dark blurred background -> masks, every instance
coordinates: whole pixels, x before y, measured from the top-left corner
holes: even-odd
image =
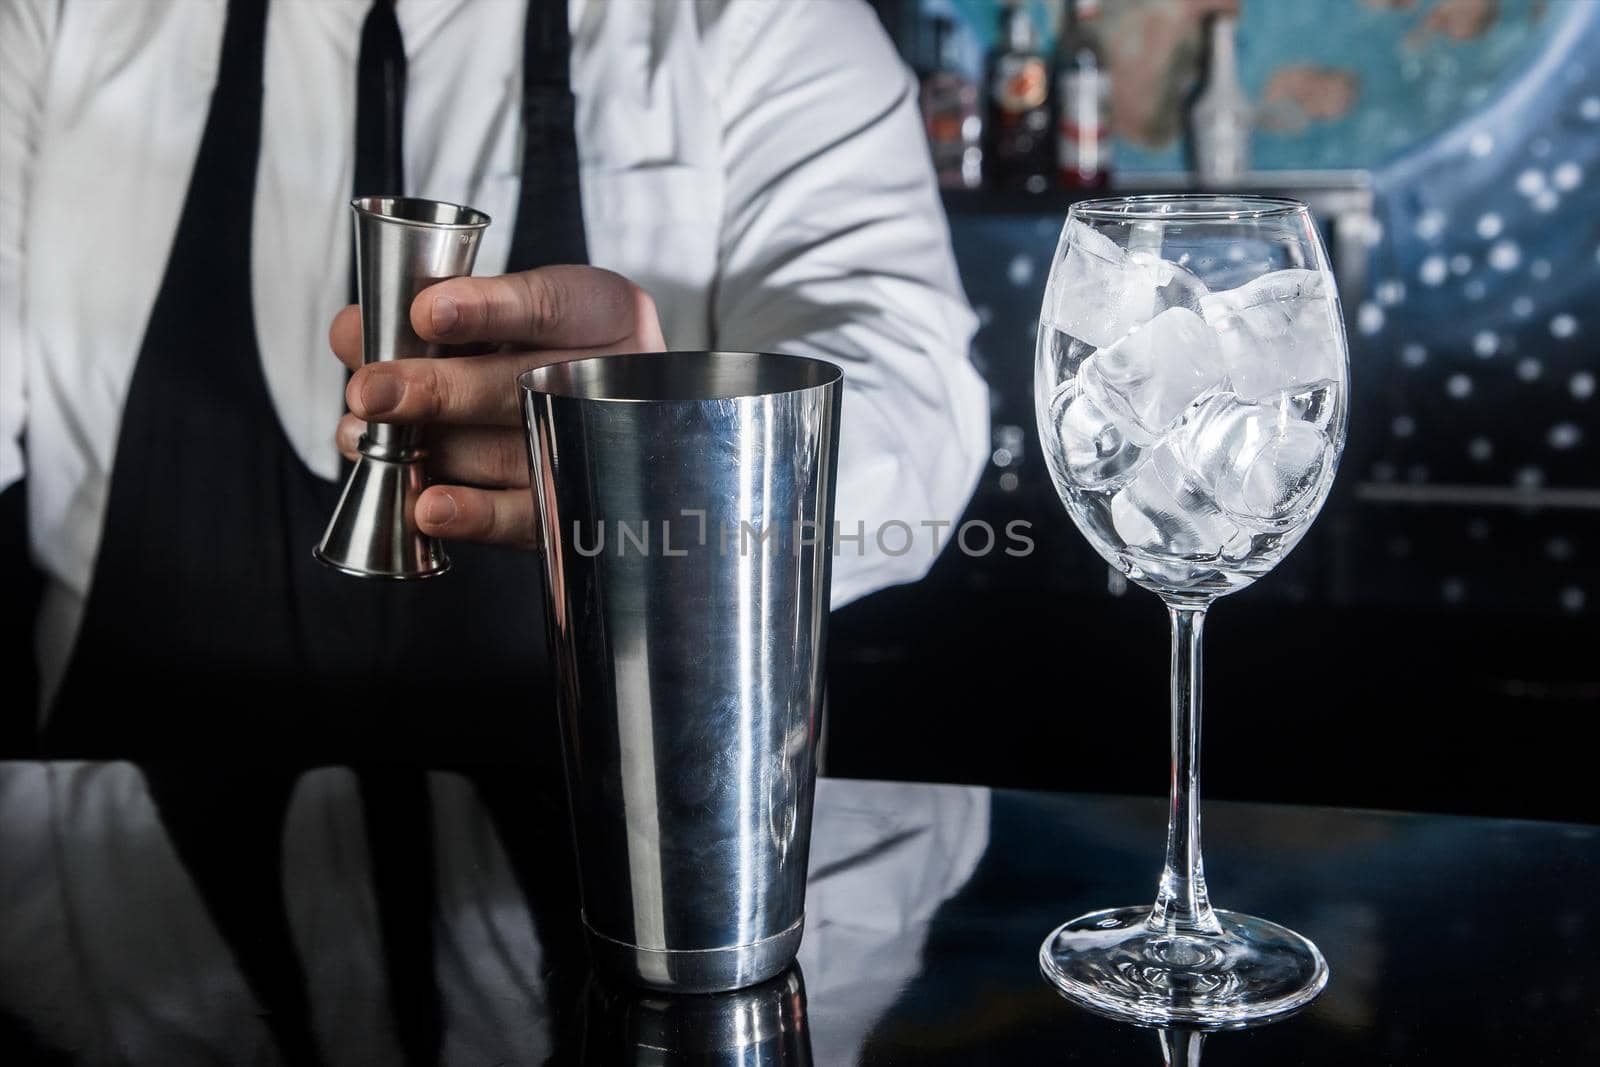
[[[1600,2],[1587,0],[1242,0],[1238,22],[1240,78],[1256,109],[1252,172],[1237,187],[1305,198],[1324,223],[1350,326],[1353,384],[1350,442],[1333,496],[1308,536],[1274,574],[1212,610],[1206,636],[1205,792],[1214,797],[1600,821],[1586,739],[1600,707]],[[835,612],[825,769],[831,774],[1156,795],[1167,788],[1167,623],[1157,599],[1115,576],[1066,519],[1039,457],[1030,390],[1034,333],[1050,258],[1072,194],[1059,189],[1035,195],[975,189],[947,193],[952,234],[968,294],[982,321],[973,356],[992,387],[993,450],[967,518],[1030,523],[1037,550],[1027,558],[946,551],[924,583],[885,591]],[[1180,188],[1187,183],[1182,112],[1204,57],[1202,16],[1224,0],[1104,0],[1101,17],[1112,77],[1113,192]],[[980,85],[1001,14],[996,0],[875,0],[876,9],[916,71],[936,66],[929,29],[936,16],[954,27],[946,50]],[[37,585],[8,587],[5,647],[26,648]],[[28,753],[30,716],[0,713],[0,753]],[[1024,0],[1048,56],[1061,15],[1058,0]],[[20,514],[0,515],[0,529],[20,529]]]
[[[1205,792],[1215,797],[1600,821],[1586,738],[1600,708],[1600,168],[1600,3],[1498,0],[1331,0],[1306,5],[1243,0],[1238,25],[1240,79],[1258,109],[1251,174],[1238,187],[1306,198],[1324,223],[1349,322],[1353,378],[1350,441],[1332,499],[1304,542],[1268,579],[1215,605],[1206,630]],[[1065,518],[1038,453],[1030,392],[1034,333],[1050,257],[1072,193],[1012,194],[980,190],[947,192],[952,233],[968,294],[982,321],[974,356],[993,389],[993,455],[967,516],[995,524],[1026,518],[1038,545],[1030,558],[945,552],[927,582],[875,595],[835,613],[832,643],[828,772],[1072,790],[1157,793],[1166,790],[1166,618],[1158,600],[1112,573]],[[1106,0],[1102,17],[1112,72],[1115,192],[1180,187],[1185,181],[1181,109],[1203,52],[1197,0]],[[876,6],[914,68],[930,70],[929,20],[951,19],[957,55],[979,81],[1000,15],[995,0],[881,0]],[[1059,5],[1029,2],[1047,55]]]

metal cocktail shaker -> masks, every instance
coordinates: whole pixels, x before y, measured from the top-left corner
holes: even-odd
[[[693,993],[741,988],[774,976],[793,960],[802,931],[828,610],[841,372],[824,361],[765,354],[683,352],[587,358],[534,369],[520,378],[547,583],[546,603],[587,932],[595,962],[607,971],[655,988]]]

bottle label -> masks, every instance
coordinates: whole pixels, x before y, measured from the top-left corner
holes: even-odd
[[[1111,165],[1109,76],[1101,69],[1063,71],[1059,81],[1060,106],[1057,145],[1058,165],[1063,171],[1084,175],[1094,175],[1108,171]]]
[[[1003,113],[1020,114],[1042,106],[1046,101],[1048,93],[1048,73],[1043,59],[1037,56],[1019,55],[1001,56],[996,66],[993,92],[997,108]]]

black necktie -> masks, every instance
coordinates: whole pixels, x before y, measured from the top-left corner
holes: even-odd
[[[394,12],[394,0],[375,0],[362,27],[357,68],[355,161],[352,196],[404,195],[402,138],[407,67],[401,30]],[[351,270],[351,301],[355,300],[354,263]]]
[[[407,67],[402,35],[394,10],[394,0],[375,0],[364,22],[358,59],[357,94],[356,155],[353,195],[401,195],[404,191],[402,136]]]

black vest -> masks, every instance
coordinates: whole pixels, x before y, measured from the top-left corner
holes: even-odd
[[[158,759],[225,753],[237,758],[303,762],[394,760],[440,764],[544,757],[557,746],[543,631],[542,580],[534,553],[456,544],[452,573],[430,582],[397,584],[349,578],[313,562],[311,551],[335,505],[340,486],[314,475],[294,452],[277,417],[260,367],[250,277],[252,205],[260,143],[266,0],[230,0],[211,106],[176,236],[129,388],[116,452],[101,544],[84,619],[43,740],[47,755]],[[526,25],[522,110],[522,181],[508,270],[585,261],[565,2],[530,0]]]

